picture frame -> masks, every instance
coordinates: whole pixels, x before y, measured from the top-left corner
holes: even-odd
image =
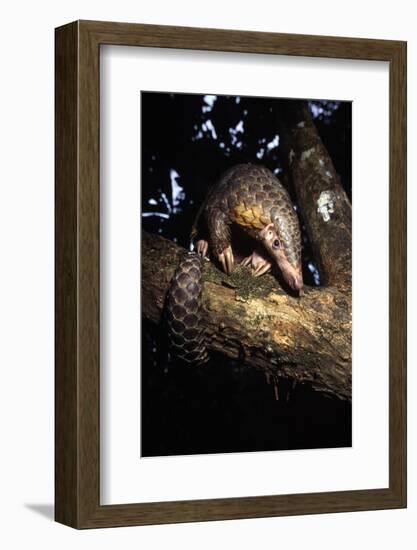
[[[90,21],[77,21],[56,29],[55,39],[56,115],[56,226],[55,439],[55,520],[77,529],[169,523],[401,508],[406,507],[406,42],[395,41],[254,32]],[[389,63],[389,205],[389,322],[389,487],[377,489],[213,499],[206,499],[107,505],[100,504],[100,258],[100,160],[99,156],[100,118],[100,45],[111,45],[250,53],[342,59],[385,61]]]

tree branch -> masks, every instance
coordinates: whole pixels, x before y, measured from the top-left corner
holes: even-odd
[[[351,400],[351,296],[337,288],[305,288],[305,295],[300,298],[290,296],[281,289],[276,279],[269,274],[256,279],[251,276],[248,268],[238,267],[230,278],[223,274],[208,261],[204,268],[204,290],[203,295],[208,348],[242,361],[275,377],[309,384],[315,389],[345,400]],[[160,323],[165,298],[171,279],[181,257],[186,251],[174,243],[161,237],[142,232],[142,311],[145,318],[155,323]]]
[[[297,197],[301,217],[305,224],[324,284],[331,285],[348,290],[351,286],[351,240],[352,236],[351,221],[352,211],[350,202],[340,182],[328,152],[319,135],[305,101],[287,102],[281,104],[278,115],[281,143],[287,165]]]

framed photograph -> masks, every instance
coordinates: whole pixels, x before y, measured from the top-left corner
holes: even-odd
[[[76,21],[56,30],[56,520],[75,529],[398,508],[406,507],[406,42],[85,21]]]

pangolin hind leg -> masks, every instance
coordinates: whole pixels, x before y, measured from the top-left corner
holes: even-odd
[[[230,231],[228,219],[224,213],[219,209],[210,209],[207,216],[208,229],[209,231],[211,248],[213,253],[217,258],[223,269],[229,276],[234,269],[234,257],[230,239]]]

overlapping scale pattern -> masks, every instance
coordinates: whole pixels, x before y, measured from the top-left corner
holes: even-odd
[[[168,294],[166,311],[169,341],[172,352],[177,357],[188,363],[201,364],[209,360],[204,339],[204,331],[201,320],[202,312],[201,298],[202,288],[202,261],[200,257],[192,252],[183,257],[174,274]]]
[[[275,175],[264,166],[249,164],[240,164],[226,171],[209,195],[205,209],[206,219],[217,215],[220,210],[230,221],[248,230],[257,232],[272,222],[282,243],[287,258],[294,267],[299,267],[301,263],[301,236],[298,218],[288,193]]]

